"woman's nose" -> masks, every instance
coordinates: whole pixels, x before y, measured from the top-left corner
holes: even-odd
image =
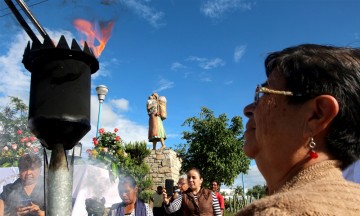
[[[251,118],[253,115],[253,111],[255,107],[255,104],[254,103],[250,103],[252,104],[248,104],[247,107],[246,105],[243,111],[244,115],[249,118]]]

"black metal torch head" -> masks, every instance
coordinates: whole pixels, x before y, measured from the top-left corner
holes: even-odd
[[[66,150],[73,148],[90,129],[90,104],[91,74],[96,72],[99,68],[99,63],[85,42],[83,51],[74,39],[70,49],[63,35],[57,46],[53,46],[51,41],[45,41],[40,45],[34,43],[30,49],[30,42],[24,52],[23,62],[26,69],[31,72],[30,102],[29,105],[29,121],[28,126],[44,147],[51,150],[56,144],[62,144]]]

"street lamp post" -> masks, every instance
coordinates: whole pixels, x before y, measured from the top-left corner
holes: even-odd
[[[105,99],[106,95],[108,92],[108,88],[104,85],[100,85],[96,87],[96,91],[98,95],[99,105],[98,119],[97,123],[96,138],[100,137],[99,136],[99,131],[101,119],[102,107],[102,105]]]

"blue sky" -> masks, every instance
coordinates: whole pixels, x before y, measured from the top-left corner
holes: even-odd
[[[97,119],[98,104],[95,88],[101,84],[108,86],[109,90],[103,109],[102,125],[105,129],[112,130],[117,127],[120,135],[125,141],[146,140],[147,136],[148,120],[145,105],[148,95],[155,91],[167,98],[168,119],[163,122],[168,136],[165,144],[170,148],[185,141],[181,139],[181,132],[189,128],[181,126],[186,118],[198,116],[201,106],[205,106],[213,110],[216,116],[225,112],[230,118],[236,115],[243,117],[244,126],[247,121],[242,112],[244,106],[253,100],[255,85],[266,80],[263,64],[264,59],[269,52],[280,50],[286,47],[303,43],[316,43],[358,47],[360,43],[360,1],[351,0],[173,0],[50,0],[31,7],[32,12],[54,40],[64,33],[68,41],[75,37],[79,42],[83,35],[79,34],[72,24],[73,20],[79,18],[95,21],[115,20],[115,25],[110,40],[99,59],[100,69],[92,78],[92,98],[91,117],[92,129],[82,141],[87,148],[91,147],[91,139],[95,134]],[[23,51],[28,40],[27,36],[11,14],[0,17],[0,99],[0,105],[6,104],[8,96],[16,96],[28,101],[30,73],[26,71],[21,63]],[[264,182],[253,162],[251,171],[245,178],[245,187]],[[6,13],[6,5],[1,1],[0,16]],[[42,1],[29,0],[28,5]],[[234,184],[241,185],[239,177]]]

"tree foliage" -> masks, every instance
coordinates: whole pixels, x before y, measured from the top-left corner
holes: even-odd
[[[249,189],[248,190],[246,194],[247,195],[253,197],[257,199],[259,199],[266,196],[266,192],[267,188],[266,185],[260,186],[262,185],[255,185],[253,188]]]
[[[245,155],[242,149],[244,144],[243,135],[243,126],[241,116],[234,116],[231,120],[230,125],[226,114],[222,114],[215,118],[213,111],[205,107],[201,107],[200,117],[193,117],[186,119],[182,126],[188,126],[192,128],[192,131],[184,131],[182,138],[187,141],[187,143],[178,145],[176,150],[183,161],[181,171],[184,172],[193,167],[198,168],[202,173],[204,181],[203,185],[208,186],[211,179],[215,179],[226,185],[232,185],[236,177],[241,173],[246,173],[249,168],[250,161]]]
[[[244,193],[243,187],[238,185],[238,187],[237,185],[234,189],[234,194],[237,196],[243,196],[244,195],[243,191]]]
[[[31,133],[27,127],[28,121],[28,108],[26,104],[20,99],[16,97],[10,97],[10,103],[4,107],[1,107],[0,118],[0,142],[1,148],[10,143],[18,140],[18,136],[17,131],[22,130],[24,135],[32,136]]]

